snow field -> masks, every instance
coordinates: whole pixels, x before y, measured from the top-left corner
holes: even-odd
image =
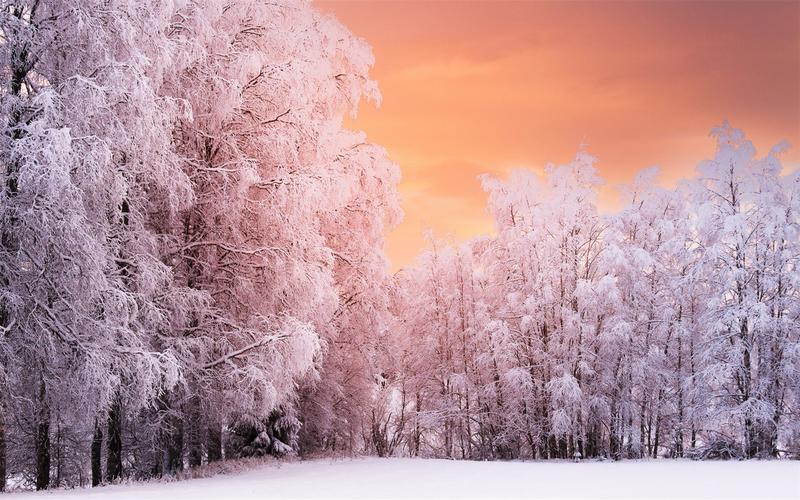
[[[337,460],[325,459],[297,462],[264,464],[244,472],[176,482],[155,482],[40,493],[25,493],[8,495],[15,500],[47,499],[172,500],[233,500],[323,498],[343,499],[390,498],[606,498],[712,498],[729,499],[752,498],[800,498],[800,461],[693,462],[685,461],[564,462],[486,462],[396,458],[364,458]]]

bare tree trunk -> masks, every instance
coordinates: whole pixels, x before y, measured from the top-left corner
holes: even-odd
[[[55,447],[55,477],[52,485],[56,488],[60,488],[63,469],[62,450],[62,430],[59,416],[56,418]]]
[[[36,489],[41,490],[48,489],[50,482],[50,442],[49,429],[50,425],[49,418],[50,417],[46,402],[44,381],[40,381],[39,404],[40,405],[36,433],[35,450],[36,448]]]
[[[415,411],[417,414],[415,420],[414,443],[414,457],[419,456],[419,451],[421,439],[421,430],[419,424],[419,414],[422,410],[422,400],[420,392],[416,392],[416,400]]]
[[[186,413],[188,418],[187,454],[189,467],[197,467],[201,465],[203,452],[202,448],[204,425],[200,423],[203,420],[201,415],[199,398],[193,396],[187,403]]]
[[[173,474],[183,469],[182,453],[183,437],[183,428],[174,429],[174,430],[167,435],[168,440],[165,451],[165,466],[163,469],[166,474]]]
[[[639,443],[640,449],[638,454],[640,457],[644,454],[645,448],[647,444],[646,427],[645,410],[645,404],[644,393],[643,398],[640,408],[639,415],[640,439]],[[649,449],[647,449],[648,455],[649,453]]]
[[[163,472],[171,475],[183,469],[182,456],[183,432],[182,428],[177,428],[166,433],[167,440],[164,452],[164,463]]]
[[[652,450],[652,458],[658,458],[659,441],[660,437],[660,431],[661,419],[660,414],[656,414],[656,419],[654,437],[654,444]]]
[[[183,450],[184,432],[183,423],[180,418],[174,415],[168,415],[165,419],[165,427],[162,431],[163,461],[162,472],[165,474],[172,474],[183,469]],[[169,414],[169,406],[165,402],[165,411]]]
[[[94,487],[98,486],[102,480],[102,465],[101,460],[103,437],[102,425],[100,425],[99,421],[95,420],[93,438],[91,448],[91,460],[92,486]]]
[[[107,426],[107,452],[106,475],[107,481],[112,482],[116,479],[120,478],[122,474],[122,450],[121,427],[121,404],[117,397],[109,410]]]
[[[1,401],[0,403],[0,492],[4,491],[6,486],[6,443],[5,420],[4,408]]]
[[[209,463],[218,461],[222,459],[222,429],[220,424],[213,424],[208,427],[206,440],[207,458]]]
[[[43,490],[49,488],[50,478],[50,450],[49,427],[49,422],[45,421],[40,421],[37,426],[36,439],[36,466],[36,490]]]
[[[756,429],[752,419],[748,417],[745,421],[746,454],[747,458],[753,458],[757,455],[759,451],[758,446],[758,438]]]

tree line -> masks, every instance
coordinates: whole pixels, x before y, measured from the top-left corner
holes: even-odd
[[[435,242],[413,267],[397,275],[393,303],[396,318],[384,410],[376,421],[376,438],[387,452],[479,459],[604,457],[608,458],[673,457],[716,458],[798,456],[800,441],[800,271],[800,174],[782,171],[779,155],[788,146],[782,142],[761,158],[743,132],[725,123],[711,132],[717,142],[716,158],[699,163],[696,176],[671,189],[660,187],[657,168],[644,169],[625,191],[625,207],[616,214],[599,214],[597,207],[598,178],[594,157],[582,151],[571,164],[548,166],[541,175],[529,170],[514,170],[507,180],[483,177],[497,234],[454,246]]]

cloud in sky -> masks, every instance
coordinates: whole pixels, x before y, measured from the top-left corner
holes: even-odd
[[[484,209],[485,197],[475,176],[484,172],[502,175],[511,166],[568,162],[583,140],[599,159],[600,173],[608,182],[600,197],[605,208],[615,207],[614,186],[631,180],[637,170],[655,164],[662,166],[667,184],[693,173],[696,163],[714,153],[708,131],[724,119],[745,130],[762,153],[784,137],[796,146],[783,157],[787,164],[800,165],[800,2],[366,2],[338,0],[318,3],[373,46],[377,62],[373,72],[384,98],[380,110],[364,107],[352,126],[365,130],[371,140],[385,146],[403,170],[404,223],[389,237],[388,252],[395,268],[407,264],[424,244],[423,228],[464,238],[490,230],[491,224]]]

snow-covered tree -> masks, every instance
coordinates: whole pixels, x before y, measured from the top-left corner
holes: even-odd
[[[382,256],[383,228],[397,220],[396,170],[382,149],[367,142],[363,135],[342,129],[343,115],[356,112],[361,97],[377,99],[377,91],[367,72],[373,60],[367,45],[352,36],[333,18],[323,16],[308,4],[251,1],[225,7],[219,2],[200,2],[186,16],[183,36],[200,45],[201,55],[171,82],[170,91],[190,104],[194,115],[179,125],[177,139],[187,159],[186,170],[195,189],[196,203],[185,215],[176,252],[178,273],[188,286],[208,293],[213,307],[201,312],[191,331],[176,338],[199,369],[192,373],[186,404],[203,407],[191,410],[211,417],[210,437],[219,432],[223,423],[260,428],[276,409],[295,422],[296,385],[303,379],[311,392],[320,380],[320,390],[328,398],[326,383],[345,383],[346,372],[319,378],[320,361],[332,352],[331,363],[342,353],[340,334],[368,336],[381,331],[381,294],[386,292],[386,264]],[[337,368],[358,372],[349,378],[355,385],[368,378],[368,368],[356,351],[340,362],[357,364]],[[190,429],[190,463],[200,464],[199,436],[207,429]],[[338,405],[336,418],[342,418],[347,410]],[[291,443],[271,444],[275,450]]]
[[[151,343],[151,332],[169,328],[171,312],[187,300],[185,292],[172,287],[170,269],[161,262],[159,225],[190,200],[190,190],[169,137],[177,106],[157,93],[163,71],[169,64],[170,44],[163,34],[170,11],[156,2],[143,9],[135,2],[116,2],[111,9],[91,2],[5,2],[1,8],[2,126],[3,193],[0,202],[2,229],[0,320],[2,324],[3,408],[16,417],[10,440],[13,454],[25,447],[15,446],[23,436],[35,434],[35,465],[15,460],[7,474],[34,475],[37,488],[47,488],[51,480],[53,419],[80,434],[86,427],[109,428],[108,477],[118,477],[121,458],[117,439],[120,405],[141,408],[158,388],[177,379],[176,366],[170,352],[156,352]],[[54,481],[66,475],[57,461]]]
[[[743,438],[746,457],[777,454],[779,430],[791,400],[791,386],[797,377],[798,362],[796,352],[798,329],[796,323],[798,300],[796,285],[797,271],[798,226],[796,177],[782,178],[778,155],[786,146],[776,145],[765,158],[757,158],[755,149],[740,130],[732,128],[726,123],[712,131],[719,144],[715,158],[701,163],[698,169],[700,175],[692,193],[696,208],[695,244],[701,248],[700,259],[709,305],[703,318],[705,346],[701,354],[704,367],[701,374],[707,386],[712,405],[709,416],[715,429],[733,439]]]
[[[3,191],[0,206],[3,229],[0,282],[1,430],[3,479],[12,474],[44,488],[53,480],[75,481],[90,465],[94,484],[115,478],[166,473],[222,457],[223,426],[235,437],[254,430],[256,441],[275,454],[293,450],[300,425],[298,385],[313,394],[321,363],[336,338],[346,336],[359,347],[386,328],[388,280],[382,250],[384,231],[398,220],[397,168],[361,134],[343,130],[343,115],[355,112],[362,97],[377,99],[376,85],[367,76],[373,58],[366,44],[306,2],[240,2],[234,5],[215,0],[142,4],[123,1],[106,3],[35,0],[2,4]],[[329,385],[363,392],[370,368],[353,351],[332,358]],[[59,457],[69,453],[71,470],[63,470]],[[345,409],[331,408],[342,421]],[[254,444],[246,441],[232,456]]]
[[[469,241],[459,248],[438,244],[397,277],[395,350],[403,352],[402,364],[390,358],[389,365],[403,367],[393,379],[413,387],[429,412],[420,411],[412,398],[408,406],[420,423],[405,429],[411,452],[477,458],[605,456],[620,458],[672,456],[771,456],[796,450],[797,358],[797,174],[783,174],[778,157],[784,146],[780,144],[761,160],[743,133],[725,124],[712,132],[719,144],[716,158],[699,164],[697,178],[686,180],[673,190],[658,186],[658,169],[645,169],[624,192],[625,209],[616,214],[602,215],[597,212],[595,189],[599,182],[591,156],[581,152],[572,164],[548,167],[542,175],[522,170],[512,171],[507,181],[483,178],[497,234]],[[469,452],[453,453],[454,425],[463,433]],[[458,402],[474,396],[467,416]]]

